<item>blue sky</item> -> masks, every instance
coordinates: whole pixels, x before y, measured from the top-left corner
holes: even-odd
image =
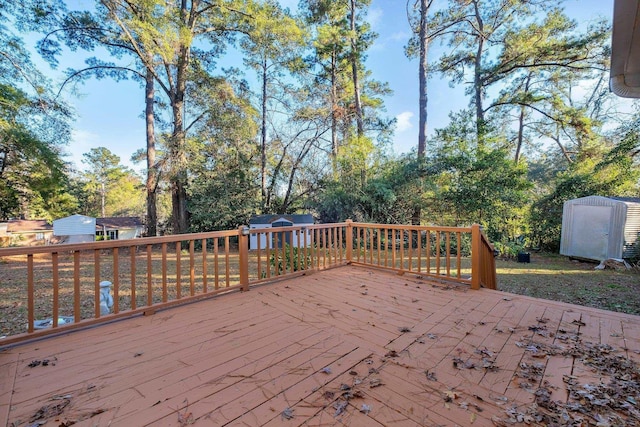
[[[76,111],[77,119],[73,125],[72,141],[68,147],[69,159],[82,169],[82,154],[95,147],[104,146],[119,156],[124,164],[132,166],[129,160],[132,154],[145,146],[145,127],[142,115],[144,108],[144,90],[137,82],[127,81],[116,83],[108,79],[99,81],[91,81],[79,88],[81,96],[66,98]],[[411,33],[406,18],[405,0],[372,0],[368,19],[379,36],[368,53],[367,65],[376,80],[388,82],[394,94],[385,99],[388,116],[397,118],[397,126],[393,141],[393,150],[397,153],[407,152],[417,145],[418,93],[417,60],[408,60],[404,54],[404,47]],[[435,78],[429,81],[428,127],[430,132],[447,124],[449,112],[464,108],[468,102],[463,87],[451,88],[446,80]],[[567,15],[580,22],[586,22],[601,16],[611,19],[613,11],[613,0],[567,0],[564,4]],[[65,58],[60,70],[70,66],[81,67],[81,56]],[[436,43],[430,48],[430,57],[436,59],[446,48]],[[294,9],[298,0],[281,0],[282,4]],[[228,57],[226,61],[241,67],[240,58]],[[252,71],[248,70],[247,77],[252,80]]]

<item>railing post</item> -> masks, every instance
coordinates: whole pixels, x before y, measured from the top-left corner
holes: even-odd
[[[241,226],[238,230],[239,258],[239,269],[240,283],[242,291],[249,291],[249,274],[248,270],[249,266],[248,258],[249,235],[250,229],[246,226]]]
[[[351,219],[347,219],[346,221],[346,231],[345,229],[346,234],[345,239],[346,237],[346,260],[348,264],[352,263],[353,236],[353,227]]]
[[[471,288],[476,290],[480,289],[481,281],[481,233],[479,224],[473,224],[471,228],[472,228],[472,232],[471,273],[471,280],[472,278]]]

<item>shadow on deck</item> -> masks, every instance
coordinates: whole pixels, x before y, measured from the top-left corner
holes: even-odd
[[[564,416],[591,421],[640,423],[636,405],[640,354],[640,317],[485,290],[472,291],[466,286],[436,284],[418,276],[396,274],[361,267],[347,266],[289,279],[216,298],[11,347],[0,352],[0,423],[7,425],[96,425],[129,426],[156,425],[341,426],[509,425],[550,424],[554,418]],[[594,401],[612,383],[618,394],[606,402]]]

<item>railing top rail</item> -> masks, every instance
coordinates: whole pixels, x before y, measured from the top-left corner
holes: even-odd
[[[352,226],[356,227],[377,228],[391,229],[402,230],[410,229],[415,230],[426,231],[431,230],[431,231],[460,232],[471,232],[472,228],[470,227],[458,227],[440,226],[436,226],[426,225],[428,226],[409,225],[387,224],[371,223],[353,222]]]
[[[234,236],[238,236],[238,230],[227,230],[225,231],[217,231],[197,233],[150,237],[119,240],[110,240],[94,242],[51,245],[32,247],[26,247],[0,248],[0,256],[25,255],[48,253],[54,253],[116,248],[177,242],[182,241],[221,237]]]
[[[480,234],[483,242],[493,251],[494,250],[494,246],[493,245],[489,240],[484,234],[482,231]]]

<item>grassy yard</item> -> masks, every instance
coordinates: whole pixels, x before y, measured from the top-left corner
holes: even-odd
[[[560,301],[625,313],[640,315],[640,272],[637,268],[632,270],[617,269],[595,270],[595,263],[573,261],[564,256],[548,254],[531,254],[531,263],[518,263],[514,261],[507,261],[497,260],[498,288],[503,291],[540,298]]]

